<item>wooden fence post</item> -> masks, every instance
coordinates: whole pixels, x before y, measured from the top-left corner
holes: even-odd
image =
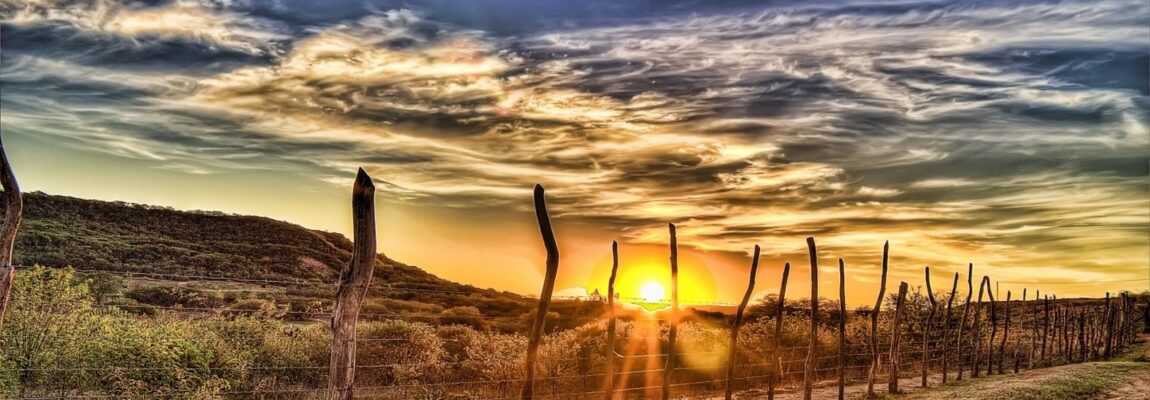
[[[892,394],[899,393],[900,361],[900,349],[901,329],[903,309],[908,288],[907,282],[901,282],[899,288],[898,296],[896,301],[896,305],[891,337],[891,344],[889,352],[889,361],[890,367],[888,368],[890,372],[888,384],[888,394]]]
[[[1104,346],[1104,359],[1108,360],[1112,357],[1113,345],[1113,330],[1114,320],[1113,313],[1114,309],[1111,303],[1110,293],[1106,291],[1105,298],[1105,330],[1106,336]]]
[[[372,278],[376,255],[376,230],[374,196],[375,187],[371,179],[361,167],[357,173],[353,186],[352,208],[354,237],[352,259],[342,268],[331,320],[331,326],[333,335],[330,358],[330,373],[327,398],[333,400],[350,400],[354,398],[354,383],[356,352],[356,329],[358,316]]]
[[[1086,337],[1085,311],[1084,307],[1079,309],[1078,328],[1079,353],[1080,353],[1079,361],[1082,362],[1088,360],[1088,351],[1085,337]]]
[[[998,349],[999,356],[997,366],[998,374],[1004,374],[1005,346],[1008,340],[1010,327],[1011,311],[1012,306],[1011,303],[1011,297],[1012,293],[1008,289],[1004,312],[1005,316],[1005,319],[1002,339]]]
[[[980,284],[971,330],[973,354],[973,361],[971,364],[971,378],[977,378],[980,374],[980,355],[982,342],[981,339],[981,321],[982,301],[984,290],[988,284],[988,277],[984,276]]]
[[[838,400],[844,400],[845,392],[846,370],[846,327],[847,311],[845,303],[845,265],[844,260],[840,257],[839,262],[839,308],[840,312],[839,325],[839,341],[838,345],[839,349],[838,384]]]
[[[993,374],[994,355],[994,346],[997,333],[997,305],[994,291],[990,291],[990,282],[989,278],[985,278],[986,280],[988,295],[990,306],[989,320],[991,327],[991,334],[987,346],[987,368],[986,375],[988,376]]]
[[[1045,295],[1042,298],[1042,355],[1038,359],[1043,363],[1047,362],[1047,339],[1050,335],[1050,299],[1049,295]]]
[[[776,317],[773,341],[774,351],[774,365],[770,374],[768,374],[768,400],[774,400],[774,387],[775,383],[782,374],[782,365],[781,345],[783,320],[785,309],[785,298],[790,266],[789,262],[784,264],[776,312]]]
[[[921,359],[921,386],[924,388],[928,386],[928,367],[930,356],[929,347],[933,321],[937,306],[937,303],[931,286],[930,269],[927,265],[924,270],[925,278],[925,282],[930,308],[924,329],[922,350]]]
[[[670,397],[670,385],[672,380],[675,367],[675,349],[678,331],[679,315],[678,292],[678,269],[676,229],[674,223],[668,224],[670,237],[670,260],[672,280],[672,306],[667,355],[662,386],[662,400],[668,400]]]
[[[529,338],[525,368],[526,375],[521,394],[521,399],[526,400],[532,399],[534,395],[534,386],[535,368],[537,361],[538,351],[544,331],[546,318],[555,284],[559,263],[559,252],[556,240],[554,235],[546,205],[544,189],[541,185],[536,185],[534,191],[534,204],[535,212],[546,251],[546,267],[544,284],[541,291],[536,315],[532,325],[531,337]]]
[[[818,275],[817,252],[815,242],[813,237],[807,237],[807,243],[809,252],[811,269],[811,310],[809,340],[809,344],[806,365],[804,375],[804,400],[811,400],[813,391],[814,375],[816,369],[818,348],[818,337],[817,333],[818,325]]]
[[[1016,336],[1015,345],[1013,353],[1014,362],[1013,365],[1013,372],[1018,374],[1020,367],[1020,359],[1018,353],[1019,349],[1022,345],[1022,334],[1023,332],[1019,332]],[[1026,304],[1027,293],[1027,289],[1025,287],[1022,293],[1021,304],[1024,308]],[[1021,331],[1025,330],[1020,319],[1018,324]]]
[[[949,328],[952,318],[952,306],[954,299],[957,294],[957,290],[959,278],[959,273],[955,272],[952,289],[948,298],[944,320],[942,327],[943,331],[942,348],[942,384],[948,383],[948,369],[950,356],[949,345]]]
[[[1026,361],[1026,369],[1034,369],[1034,356],[1038,355],[1038,331],[1042,331],[1038,327],[1038,298],[1042,296],[1042,291],[1038,290],[1034,290],[1034,306],[1029,308],[1033,310],[1030,314],[1030,321],[1033,321],[1033,332],[1030,332],[1030,355]]]
[[[18,183],[12,170],[3,145],[2,136],[0,136],[0,185],[3,189],[3,199],[5,206],[4,222],[0,227],[0,328],[2,328],[15,273],[15,267],[13,263],[13,249],[17,232],[21,223],[23,205],[22,198]]]
[[[754,289],[760,255],[760,247],[755,245],[749,277],[749,283],[742,299],[738,307],[734,323],[731,330],[725,386],[725,400],[731,400],[733,396],[733,377],[736,364],[738,341],[738,334],[744,313]]]
[[[973,293],[973,286],[972,282],[973,276],[973,265],[971,262],[968,266],[968,290],[963,312],[962,319],[960,322],[958,336],[958,350],[959,354],[958,361],[958,368],[956,381],[962,381],[963,373],[967,353],[963,348],[963,331],[971,306],[971,300]]]
[[[617,274],[617,270],[619,265],[618,242],[613,240],[612,245],[612,256],[613,262],[608,284],[608,299],[609,317],[607,327],[607,347],[605,381],[605,396],[606,400],[612,400],[614,392],[614,376],[616,333],[616,318],[615,295],[614,286]]]
[[[882,301],[885,294],[887,277],[889,249],[889,241],[884,242],[882,262],[882,269],[880,283],[880,287],[875,306],[872,310],[871,315],[870,343],[869,344],[871,355],[870,365],[867,377],[867,381],[866,398],[874,398],[874,385],[880,365],[877,338],[878,319],[882,304]]]

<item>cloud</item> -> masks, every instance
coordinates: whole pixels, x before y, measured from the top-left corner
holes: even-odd
[[[0,13],[5,23],[17,26],[36,26],[47,25],[68,26],[81,32],[116,36],[136,40],[182,40],[214,46],[220,46],[252,54],[262,54],[272,50],[272,42],[289,39],[284,27],[271,21],[254,17],[213,6],[212,1],[180,0],[156,6],[146,6],[133,2],[110,0],[78,1],[72,0],[2,0],[0,4]]]
[[[5,128],[56,136],[62,142],[132,158],[160,160],[177,170],[200,174],[246,168],[291,168],[340,185],[361,164],[382,180],[380,189],[399,201],[491,210],[523,210],[532,184],[544,183],[555,215],[573,224],[598,225],[635,243],[665,243],[664,222],[679,221],[681,244],[717,251],[739,251],[757,243],[775,258],[802,254],[803,237],[814,234],[832,256],[870,260],[884,239],[893,241],[905,263],[943,265],[972,259],[1001,268],[1034,265],[1067,275],[1084,268],[1146,266],[1146,185],[1147,101],[1145,3],[1120,1],[1104,3],[906,3],[775,7],[756,12],[663,13],[535,30],[517,28],[514,37],[427,18],[436,11],[389,10],[330,23],[290,26],[248,13],[240,7],[177,2],[148,7],[96,1],[82,12],[66,13],[55,3],[34,3],[38,8],[4,8],[6,25],[66,24],[84,32],[143,40],[184,40],[266,55],[243,64],[172,70],[128,69],[116,64],[90,65],[24,47],[3,62]],[[187,21],[174,29],[163,21]],[[1065,260],[1103,260],[1075,265]]]

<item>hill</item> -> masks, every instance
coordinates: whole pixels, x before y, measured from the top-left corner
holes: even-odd
[[[199,211],[178,211],[171,208],[121,202],[105,202],[34,192],[24,194],[24,216],[14,252],[16,265],[71,266],[83,272],[107,274],[128,278],[122,283],[124,300],[162,306],[193,306],[228,307],[249,298],[271,301],[293,313],[303,309],[323,309],[310,302],[325,304],[334,296],[334,283],[342,266],[350,257],[353,244],[341,234],[314,230],[268,218]],[[380,254],[377,259],[372,292],[365,306],[364,314],[402,314],[424,317],[446,313],[451,316],[522,318],[534,308],[536,300],[508,292],[479,288],[442,279],[415,266],[404,264]],[[598,305],[559,304],[556,310],[566,317],[576,314],[597,314]],[[518,321],[513,321],[503,330],[512,330]]]

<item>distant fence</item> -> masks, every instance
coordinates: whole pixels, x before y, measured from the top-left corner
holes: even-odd
[[[846,262],[839,260],[839,301],[828,309],[818,295],[818,252],[813,238],[808,239],[812,281],[809,307],[786,303],[789,263],[783,271],[776,313],[733,333],[730,326],[742,323],[741,317],[724,327],[689,321],[674,305],[665,319],[663,313],[616,321],[613,314],[571,335],[544,333],[554,276],[559,267],[558,252],[549,252],[548,275],[529,337],[516,336],[498,337],[508,343],[485,343],[491,354],[521,350],[511,363],[483,364],[483,359],[441,359],[430,362],[392,362],[385,355],[414,348],[412,339],[402,336],[357,337],[352,329],[331,336],[333,353],[351,351],[331,364],[235,367],[252,374],[307,376],[316,381],[333,382],[326,387],[306,387],[292,382],[251,390],[217,390],[210,394],[221,397],[300,398],[446,399],[569,399],[683,397],[711,398],[725,394],[802,395],[806,398],[840,398],[849,390],[873,394],[1021,370],[1110,358],[1133,344],[1144,321],[1144,305],[1123,293],[1099,299],[1058,299],[1050,295],[1007,292],[1005,298],[996,298],[989,277],[982,276],[975,291],[973,266],[968,267],[966,301],[958,302],[960,276],[956,273],[950,292],[932,292],[929,268],[924,271],[927,293],[922,294],[902,281],[889,296],[885,294],[888,248],[883,249],[881,290],[870,312],[848,311],[844,305]],[[363,297],[407,291],[450,294],[459,292],[427,287],[368,287],[369,280],[342,279],[340,286],[322,282],[250,279],[139,272],[77,270],[86,273],[105,272],[173,280],[199,280],[287,286],[317,286],[340,294],[355,288]],[[408,320],[522,318],[438,314],[361,312],[358,304],[349,304],[339,316],[365,317]],[[219,313],[219,309],[138,304],[106,307],[97,311],[116,315],[121,310],[204,315]],[[48,393],[31,389],[19,397],[27,399],[85,398],[120,398],[114,393]],[[541,189],[536,191],[537,216],[546,242],[550,227]],[[308,319],[333,316],[335,308],[309,311],[284,311]],[[126,365],[93,367],[108,373],[124,373],[147,368]],[[190,393],[176,391],[135,395],[147,398],[182,398]],[[356,350],[383,356],[381,362],[357,363]],[[437,343],[445,348],[470,339],[440,337]],[[676,262],[674,225],[670,225],[672,265]],[[488,367],[479,380],[474,370]],[[616,307],[612,287],[607,298]],[[757,248],[750,284],[758,263]],[[677,286],[670,289],[677,304]],[[749,297],[744,295],[740,317]]]

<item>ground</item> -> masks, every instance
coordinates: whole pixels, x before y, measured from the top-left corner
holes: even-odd
[[[905,393],[884,398],[892,400],[942,400],[982,399],[1027,400],[1082,399],[1093,400],[1150,400],[1150,335],[1143,335],[1136,346],[1110,361],[1083,363],[1024,371],[1016,374],[995,375],[949,383],[945,386],[934,386],[925,390],[920,388],[918,378],[900,380],[900,385]],[[835,399],[838,392],[832,381],[815,390],[813,399]],[[846,387],[846,398],[851,399],[864,398],[865,385],[855,384]],[[740,392],[738,399],[766,399],[765,391]],[[802,392],[786,391],[775,396],[781,400],[802,399]],[[880,393],[886,390],[885,381],[875,387]],[[931,385],[939,384],[936,374],[931,377]]]

